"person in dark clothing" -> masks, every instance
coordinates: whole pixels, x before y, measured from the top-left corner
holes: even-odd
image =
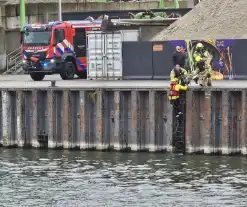
[[[178,64],[179,66],[180,64],[180,67],[184,68],[185,64],[186,56],[186,54],[181,51],[181,47],[179,46],[176,47],[176,53],[175,51],[172,57],[172,59],[174,66]]]

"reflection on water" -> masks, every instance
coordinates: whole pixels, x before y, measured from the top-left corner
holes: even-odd
[[[247,158],[240,157],[188,156],[169,154],[131,153],[88,152],[72,151],[57,151],[8,149],[0,149],[0,195],[1,201],[0,206],[8,207],[21,206],[27,207],[42,206],[66,207],[93,206],[145,206],[149,207],[172,206],[193,206],[197,207],[202,206],[226,206],[247,207]]]

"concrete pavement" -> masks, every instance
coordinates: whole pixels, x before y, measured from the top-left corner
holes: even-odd
[[[29,75],[0,75],[0,88],[46,88],[51,86],[51,81],[54,80],[56,81],[56,86],[63,88],[87,88],[85,89],[94,88],[111,88],[128,89],[132,89],[136,88],[140,89],[165,88],[169,86],[169,81],[161,80],[124,80],[120,81],[92,80],[83,80],[79,79],[69,80],[65,81],[61,79],[59,75],[54,75],[46,76],[43,81],[33,81]],[[224,80],[222,81],[213,81],[213,88],[237,88],[235,89],[247,88],[247,80]],[[192,82],[191,87],[195,88],[199,87]]]

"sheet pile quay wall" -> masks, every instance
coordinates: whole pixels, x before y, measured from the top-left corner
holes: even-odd
[[[173,110],[168,102],[166,89],[132,89],[128,90],[108,89],[98,89],[94,90],[49,88],[51,89],[21,89],[9,90],[1,89],[0,102],[0,142],[2,146],[15,147],[40,147],[44,145],[50,148],[63,148],[68,149],[77,148],[83,150],[112,150],[151,151],[173,151],[175,145],[173,141],[176,133],[176,121],[173,115]],[[201,90],[196,88],[186,92],[184,103],[186,115],[184,121],[185,128],[183,141],[186,153],[218,153],[227,154],[236,153],[247,154],[247,89],[223,89]]]

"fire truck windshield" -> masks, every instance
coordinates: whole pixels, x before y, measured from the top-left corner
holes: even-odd
[[[51,35],[51,31],[28,31],[24,33],[24,46],[46,46],[50,44]]]

